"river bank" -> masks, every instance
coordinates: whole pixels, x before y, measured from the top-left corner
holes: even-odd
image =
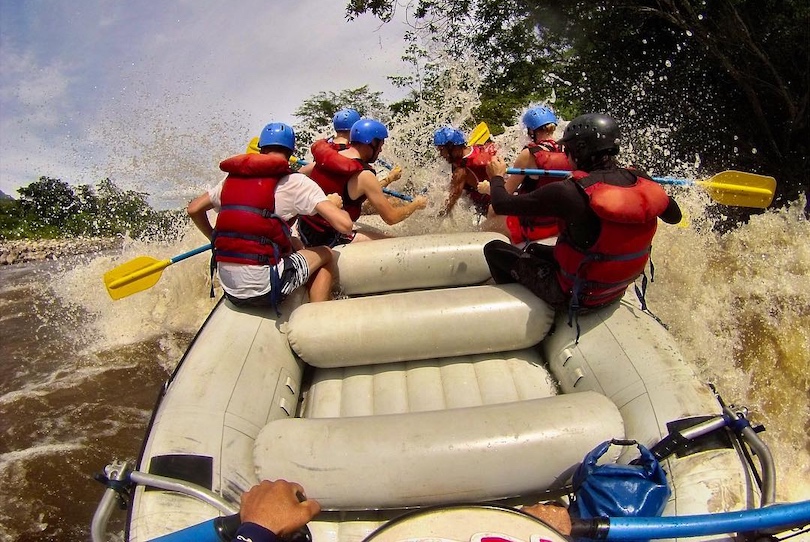
[[[116,238],[81,237],[79,238],[53,239],[38,239],[0,240],[0,265],[11,265],[44,260],[56,260],[66,256],[96,252],[121,247],[122,239]]]

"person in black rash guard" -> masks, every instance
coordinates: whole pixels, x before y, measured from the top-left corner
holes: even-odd
[[[241,499],[240,517],[242,522],[232,542],[277,542],[301,529],[320,512],[320,504],[314,500],[307,500],[301,485],[283,480],[270,481],[265,480],[243,493]]]
[[[681,221],[681,210],[669,196],[642,171],[618,167],[614,159],[619,149],[619,129],[615,120],[603,113],[579,116],[568,124],[561,141],[566,153],[576,166],[577,171],[563,181],[549,184],[527,194],[511,195],[504,188],[505,162],[497,156],[489,163],[488,170],[493,210],[500,215],[558,217],[561,233],[555,247],[532,243],[522,250],[498,239],[484,246],[484,254],[495,283],[519,282],[555,308],[594,309],[616,301],[643,270],[649,257],[650,244],[656,228],[656,216],[673,225]]]

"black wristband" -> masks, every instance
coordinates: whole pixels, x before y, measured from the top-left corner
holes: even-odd
[[[282,539],[270,530],[256,523],[246,522],[241,525],[234,540],[250,540],[253,542],[280,542]]]

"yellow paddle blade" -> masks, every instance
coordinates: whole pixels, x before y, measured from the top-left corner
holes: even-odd
[[[706,181],[698,181],[694,183],[705,188],[714,201],[725,205],[740,206],[756,208],[767,208],[772,202],[776,186],[775,178],[751,173],[729,170],[715,175]]]
[[[675,225],[680,228],[685,229],[689,228],[690,224],[689,217],[686,211],[682,210],[682,217],[681,221]]]
[[[117,300],[147,289],[155,285],[160,278],[163,269],[172,264],[172,260],[157,260],[150,257],[142,256],[136,258],[113,269],[104,274],[104,283],[111,298]]]
[[[481,122],[474,128],[470,135],[468,139],[468,145],[480,145],[486,143],[491,138],[491,134],[489,128],[485,122]]]
[[[258,144],[259,140],[259,136],[252,138],[249,143],[246,150],[246,154],[258,154],[260,151]]]

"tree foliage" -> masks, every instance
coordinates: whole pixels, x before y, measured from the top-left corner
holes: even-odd
[[[382,93],[373,91],[366,85],[355,89],[349,89],[337,92],[321,92],[305,100],[293,114],[303,120],[294,126],[295,130],[298,148],[307,148],[317,139],[333,132],[332,121],[336,112],[344,108],[351,108],[356,110],[363,116],[374,118],[386,122],[390,119],[391,113],[381,100]]]
[[[48,177],[40,177],[37,181],[19,189],[20,200],[4,199],[0,202],[0,239],[33,238],[55,238],[69,236],[99,236],[110,237],[127,235],[133,238],[150,239],[161,239],[177,237],[186,222],[185,214],[181,210],[165,211],[154,211],[147,202],[148,194],[119,188],[109,178],[101,181],[95,189],[87,185],[81,185],[74,189],[64,181]]]
[[[780,192],[791,199],[810,181],[810,135],[808,131],[810,79],[810,4],[803,0],[627,0],[623,2],[567,0],[418,0],[404,4],[394,0],[352,0],[347,5],[347,18],[369,13],[384,21],[391,20],[397,9],[410,9],[414,27],[434,31],[433,39],[446,45],[445,50],[463,60],[467,54],[483,66],[479,118],[492,124],[493,133],[514,121],[516,111],[531,102],[553,96],[557,110],[569,118],[577,113],[600,110],[613,114],[627,128],[658,127],[659,147],[666,147],[669,157],[691,160],[697,155],[707,172],[731,167],[777,176]],[[675,166],[663,156],[658,156],[664,167]]]

